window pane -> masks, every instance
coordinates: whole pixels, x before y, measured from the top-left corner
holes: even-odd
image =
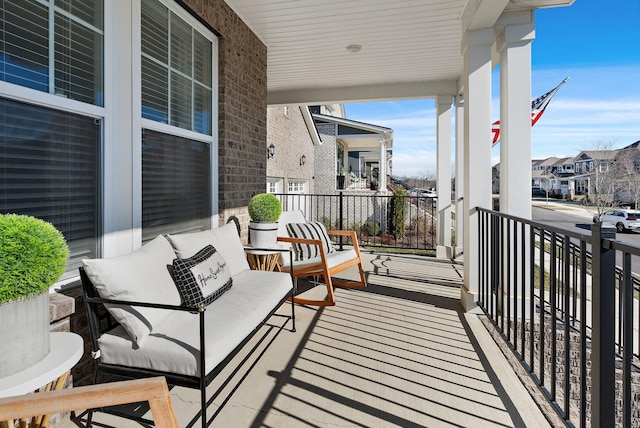
[[[49,221],[63,233],[71,251],[70,259],[66,277],[75,276],[83,258],[98,258],[99,214],[99,180],[100,126],[91,118],[30,105],[0,98],[0,212],[29,215]]]
[[[168,64],[168,16],[169,12],[166,7],[154,0],[142,0],[141,23],[142,28],[141,33],[141,42],[143,54],[147,55],[159,61],[164,64]]]
[[[55,93],[80,101],[103,106],[102,93],[102,57],[103,36],[94,31],[60,14],[55,14]]]
[[[181,76],[174,72],[171,72],[171,89],[170,93],[171,101],[171,125],[186,129],[193,129],[191,116],[192,108],[192,81]]]
[[[211,90],[203,87],[198,84],[194,84],[194,131],[209,135],[211,135],[212,131],[211,127],[212,119],[211,102],[212,96]]]
[[[156,63],[146,57],[142,57],[142,117],[163,123],[168,123],[168,71],[166,67]]]
[[[194,79],[199,82],[210,88],[212,84],[212,43],[198,32],[194,32]]]
[[[142,146],[143,202],[142,210],[143,242],[153,239],[159,234],[178,233],[210,229],[211,223],[210,145],[149,130],[144,130]]]
[[[103,0],[56,0],[55,5],[84,21],[89,24],[99,28],[103,28],[103,12],[104,8],[103,4]]]
[[[0,16],[0,79],[11,83],[46,92],[49,86],[48,19],[47,7],[32,0],[0,0],[3,12]]]
[[[12,83],[38,90],[57,94],[80,101],[103,106],[103,0],[57,0],[56,4],[75,18],[72,19],[60,12],[55,13],[54,22],[49,22],[49,7],[33,0],[0,0],[1,11],[0,18],[0,79]],[[51,56],[55,61],[55,88],[50,87],[51,70],[50,65]],[[50,51],[50,36],[55,33],[53,52]]]
[[[211,118],[212,106],[212,53],[213,43],[193,28],[188,22],[183,20],[156,0],[142,0],[142,23],[141,27],[142,51],[142,117],[211,136],[212,128]]]
[[[192,77],[192,58],[193,54],[192,49],[192,31],[190,26],[181,19],[172,14],[171,17],[171,45],[170,49],[171,53],[171,68],[179,71],[189,77]]]

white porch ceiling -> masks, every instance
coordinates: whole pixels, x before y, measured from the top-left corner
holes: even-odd
[[[480,28],[493,25],[504,10],[536,9],[534,8],[571,4],[573,0],[290,0],[225,0],[229,5],[259,37],[268,48],[268,104],[306,104],[386,99],[419,98],[455,94],[464,63],[461,48],[463,28]],[[362,45],[360,52],[347,52],[347,45]]]

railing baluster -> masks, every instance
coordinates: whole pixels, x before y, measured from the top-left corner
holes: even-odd
[[[545,331],[545,322],[544,318],[545,308],[545,302],[544,298],[545,294],[545,256],[546,230],[540,228],[540,240],[541,244],[540,249],[540,287],[538,292],[539,294],[539,323],[540,337],[539,366],[538,370],[539,374],[539,384],[544,387],[544,363],[545,343],[546,343],[544,331]]]
[[[580,275],[580,292],[581,296],[580,303],[580,316],[581,314],[580,331],[581,358],[580,365],[580,428],[586,427],[587,405],[587,329],[587,271],[587,245],[586,241],[580,241],[581,256]]]
[[[623,427],[631,427],[631,414],[633,406],[631,400],[631,380],[632,372],[631,367],[633,356],[633,309],[634,297],[633,292],[631,254],[625,251],[623,259],[623,279],[618,293],[623,296],[623,305],[620,306],[622,312],[621,317],[624,329],[623,336],[623,393]]]
[[[529,341],[529,363],[530,367],[529,369],[531,373],[535,373],[534,347],[535,329],[535,324],[534,320],[535,316],[535,255],[536,247],[535,243],[536,235],[536,230],[540,231],[531,226],[530,231],[530,263],[531,269],[530,276],[529,307],[530,311],[529,322],[530,326]]]
[[[564,403],[564,411],[565,415],[570,415],[570,357],[571,353],[570,340],[571,331],[570,328],[570,312],[569,308],[570,300],[570,295],[571,289],[569,285],[570,275],[570,247],[571,243],[569,237],[565,235],[564,240],[565,265],[564,267],[564,285],[563,289],[564,293],[564,315],[563,319],[564,323],[564,389],[564,395],[563,399]]]
[[[521,298],[521,347],[521,359],[524,360],[525,356],[525,330],[526,310],[526,270],[524,267],[526,264],[526,226],[523,221],[521,224],[521,267],[522,265],[521,274],[521,290],[520,294]],[[533,282],[529,282],[529,287],[533,288]],[[532,265],[530,265],[530,269],[532,270]],[[529,319],[532,316],[531,313]]]
[[[551,345],[551,357],[550,380],[550,392],[552,401],[556,401],[556,377],[557,333],[557,294],[557,255],[556,251],[557,247],[557,237],[556,232],[551,232],[550,276],[550,289],[549,293],[550,297],[550,301]]]

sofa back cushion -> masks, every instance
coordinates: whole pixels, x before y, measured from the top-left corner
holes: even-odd
[[[176,305],[180,305],[181,299],[169,270],[175,256],[172,246],[163,236],[159,236],[137,250],[125,255],[102,259],[86,259],[82,261],[85,271],[101,298],[120,300]],[[146,338],[156,325],[166,318],[170,311],[159,309],[115,305],[105,305],[115,320],[119,322],[137,345],[141,346]]]
[[[241,272],[250,268],[245,254],[244,249],[236,228],[233,223],[228,223],[215,229],[192,233],[172,235],[168,236],[178,258],[188,258],[193,256],[207,245],[213,245],[227,263],[231,277]]]

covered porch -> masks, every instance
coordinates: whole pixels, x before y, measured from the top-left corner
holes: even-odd
[[[324,308],[296,307],[297,333],[293,334],[283,325],[284,319],[274,316],[245,349],[208,388],[211,427],[330,427],[365,426],[370,427],[455,426],[542,427],[550,425],[529,395],[478,316],[464,312],[459,301],[462,266],[425,257],[366,252],[364,256],[369,286],[365,289],[336,289],[337,306]],[[200,426],[198,391],[174,386],[171,396],[180,426]],[[95,413],[94,426],[114,427],[141,426],[134,422],[102,413]],[[84,426],[86,415],[80,412],[78,419],[68,422],[65,427]],[[147,414],[148,408],[138,406],[133,412],[140,416]],[[316,287],[321,294],[324,287]]]

